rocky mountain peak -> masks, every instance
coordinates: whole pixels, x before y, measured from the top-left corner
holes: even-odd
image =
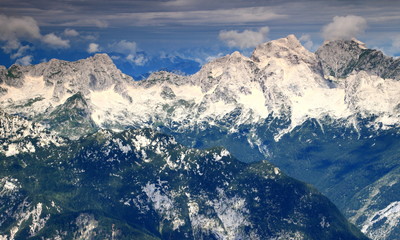
[[[224,88],[231,88],[227,86],[238,85],[243,85],[253,79],[257,68],[252,60],[244,56],[240,53],[236,51],[236,52],[214,60],[211,62],[204,65],[199,72],[189,77],[192,83],[201,87],[203,92],[207,92],[212,89],[217,85]]]
[[[279,39],[275,40],[275,44],[277,43],[293,47],[294,48],[302,47],[301,43],[300,42],[294,34],[291,34],[286,37]],[[272,42],[274,42],[273,40]]]
[[[230,58],[237,59],[243,58],[243,56],[240,52],[237,51],[233,52],[230,56],[229,54]]]
[[[347,77],[354,71],[358,72],[361,71],[365,71],[370,74],[385,78],[392,78],[398,80],[400,79],[400,72],[399,68],[400,64],[400,59],[396,59],[384,55],[381,51],[367,48],[366,44],[356,39],[349,40],[341,40],[327,41],[315,52],[322,64],[324,75],[331,78],[338,79]]]
[[[255,49],[251,57],[252,60],[258,64],[261,69],[268,65],[270,61],[278,58],[287,60],[291,63],[288,64],[299,64],[300,62],[304,62],[311,63],[315,66],[317,61],[315,55],[307,50],[294,35],[288,35],[287,37],[267,42],[260,45]]]
[[[46,87],[54,87],[54,95],[55,99],[60,99],[67,92],[81,92],[86,94],[91,90],[102,90],[107,89],[114,85],[131,82],[133,79],[129,76],[122,73],[115,65],[107,54],[97,54],[91,57],[77,61],[72,62],[55,59],[37,65],[29,66],[12,65],[8,70],[4,68],[0,69],[0,83],[4,82],[7,85],[13,87],[21,88],[25,85],[26,78],[33,77],[43,77]]]
[[[320,60],[323,67],[324,75],[327,77],[331,76],[335,78],[335,79],[347,76],[353,70],[351,66],[354,66],[365,48],[365,45],[360,44],[359,40],[335,40],[331,41],[327,41],[315,52]]]
[[[109,54],[103,53],[98,53],[93,56],[88,58],[87,60],[88,60],[99,63],[108,64],[114,65],[114,64],[112,60],[108,55]]]

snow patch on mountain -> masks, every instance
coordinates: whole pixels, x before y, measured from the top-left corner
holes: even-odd
[[[360,113],[366,116],[371,115],[379,116],[375,123],[382,123],[386,128],[395,125],[399,125],[400,121],[400,82],[390,79],[383,79],[377,76],[372,76],[363,71],[361,71],[348,77],[346,83],[348,91],[346,93],[345,101],[349,104],[349,108],[355,112],[361,109]]]
[[[43,213],[43,204],[39,202],[33,208],[30,203],[25,200],[17,206],[17,212],[12,216],[15,220],[15,225],[9,230],[9,234],[0,235],[0,239],[10,240],[14,240],[22,225],[28,224],[29,228],[29,236],[34,237],[46,224],[50,217],[49,213],[45,215]]]
[[[38,123],[34,123],[18,116],[13,116],[6,113],[0,111],[0,154],[3,154],[7,156],[12,156],[17,154],[26,152],[28,153],[36,151],[35,144],[42,147],[52,144],[59,146],[65,143],[63,139],[50,132],[44,127]],[[33,143],[32,139],[37,139],[39,142]]]
[[[86,214],[81,214],[76,218],[75,223],[77,225],[78,229],[74,234],[74,239],[78,240],[79,239],[91,239],[96,235],[95,230],[98,226],[98,222],[92,214],[88,214],[84,213]]]
[[[0,178],[0,197],[7,196],[5,195],[10,195],[16,192],[20,187],[20,185],[17,179],[8,177],[2,177],[4,178]]]
[[[22,114],[28,117],[33,117],[55,107],[64,102],[71,95],[65,95],[64,98],[57,100],[57,101],[53,98],[54,86],[46,86],[43,76],[33,77],[28,75],[24,79],[24,83],[22,87],[8,86],[4,84],[0,85],[1,88],[6,89],[6,93],[2,96],[0,100],[0,104],[10,113],[15,113]]]
[[[217,188],[219,198],[213,201],[212,205],[219,218],[220,219],[227,234],[223,239],[230,240],[245,238],[247,236],[242,236],[242,229],[247,226],[251,226],[250,221],[247,220],[249,211],[246,207],[246,200],[235,196],[233,197],[227,197],[223,189]]]
[[[287,118],[291,125],[286,129],[282,129],[275,137],[275,141],[310,118],[322,120],[328,117],[349,125],[353,124],[356,116],[368,117],[372,115],[376,117],[372,125],[387,128],[400,125],[400,82],[391,79],[387,79],[361,71],[353,73],[339,81],[332,81],[325,76],[324,70],[321,66],[321,58],[325,56],[328,62],[330,47],[324,52],[320,51],[318,56],[304,48],[293,34],[287,37],[275,40],[259,45],[249,59],[237,52],[215,60],[204,65],[200,71],[190,76],[181,76],[166,72],[154,73],[148,79],[138,82],[134,82],[115,67],[107,56],[103,54],[75,62],[53,61],[29,67],[19,67],[18,83],[12,84],[5,81],[0,86],[7,91],[0,99],[0,105],[9,112],[21,114],[29,117],[47,114],[73,94],[77,92],[82,92],[90,106],[90,115],[95,124],[105,128],[122,129],[128,126],[147,127],[162,125],[170,128],[183,130],[206,124],[217,126],[222,123],[234,133],[240,125],[258,123],[271,116],[278,118]],[[360,43],[352,42],[339,44],[335,42],[325,45],[334,44],[334,49],[347,46],[355,51],[344,56],[343,62],[347,62],[361,51]]]
[[[381,240],[386,239],[389,234],[395,229],[397,229],[400,222],[400,201],[396,201],[391,203],[383,209],[376,212],[367,219],[364,223],[361,230],[365,233],[371,238],[375,240]]]
[[[181,218],[179,212],[176,208],[173,198],[174,193],[169,191],[162,186],[162,182],[159,182],[159,184],[152,184],[148,183],[142,189],[146,194],[152,204],[153,207],[162,218],[166,220],[171,221],[173,225],[172,229],[175,230],[184,225],[185,221]],[[160,227],[160,231],[161,233],[163,228],[162,223]]]

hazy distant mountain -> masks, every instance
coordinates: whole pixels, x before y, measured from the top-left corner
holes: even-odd
[[[136,80],[141,80],[145,79],[154,72],[161,71],[173,72],[182,75],[188,75],[196,73],[201,67],[200,63],[190,59],[186,59],[178,56],[150,56],[144,52],[140,52],[136,54],[139,55],[141,62],[135,63],[134,61],[127,59],[124,55],[116,53],[110,53],[110,55],[116,65],[122,72],[131,76]]]

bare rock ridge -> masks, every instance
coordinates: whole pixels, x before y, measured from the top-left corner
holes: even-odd
[[[319,65],[316,56],[311,52],[306,49],[294,35],[290,35],[285,38],[275,40],[261,44],[255,49],[251,57],[253,61],[257,63],[261,63],[260,68],[265,67],[269,62],[268,60],[280,59],[281,58],[286,58],[293,64],[299,64],[300,61],[306,62],[310,65],[316,65],[316,67]]]
[[[379,116],[376,123],[387,127],[400,122],[400,116],[396,106],[400,103],[398,88],[396,61],[382,55],[382,59],[389,67],[374,65],[365,57],[381,56],[378,51],[366,49],[364,45],[356,40],[348,41],[336,41],[325,43],[315,54],[304,48],[294,35],[289,36],[262,44],[257,47],[250,58],[244,56],[237,52],[215,60],[204,65],[200,71],[190,76],[182,76],[165,72],[154,73],[148,79],[136,82],[130,77],[120,72],[106,54],[97,54],[92,57],[74,62],[55,60],[33,66],[25,67],[14,65],[8,69],[0,68],[0,105],[12,113],[18,113],[33,119],[42,119],[52,113],[58,105],[62,104],[70,97],[80,92],[88,103],[89,117],[100,127],[123,128],[127,126],[150,126],[156,121],[172,127],[185,128],[206,123],[216,125],[224,119],[231,132],[236,132],[239,125],[255,123],[270,116],[277,118],[288,118],[291,124],[276,135],[276,140],[310,118],[321,119],[330,118],[343,121],[348,125],[352,125],[356,116]],[[330,81],[339,76],[342,81]],[[392,80],[385,76],[396,76]],[[335,71],[331,70],[335,62]],[[381,86],[378,92],[377,85]]]
[[[116,67],[109,56],[106,54],[97,54],[92,57],[74,62],[69,62],[61,60],[53,59],[48,62],[36,65],[26,66],[12,65],[9,69],[1,68],[0,71],[0,83],[4,82],[6,85],[18,88],[23,87],[26,77],[42,77],[46,87],[54,87],[53,97],[56,99],[60,99],[69,92],[81,92],[84,94],[88,94],[90,90],[103,90],[115,85],[115,90],[122,92],[120,85],[124,83],[128,83],[132,82],[132,78],[122,73]]]
[[[396,59],[384,55],[381,51],[367,48],[364,43],[354,39],[352,40],[344,40],[328,41],[323,44],[315,53],[321,61],[325,75],[334,77],[335,78],[345,78],[353,72],[365,71],[370,74],[379,76],[383,78],[391,78],[396,80],[400,80],[400,59]]]

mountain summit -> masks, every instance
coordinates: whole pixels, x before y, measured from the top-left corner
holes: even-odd
[[[337,40],[324,43],[316,52],[316,54],[321,61],[324,71],[325,76],[331,76],[335,78],[344,78],[348,76],[353,72],[365,71],[372,75],[376,75],[383,78],[389,78],[397,80],[400,80],[400,59],[396,59],[386,56],[380,51],[366,48],[365,44],[355,39],[350,40]]]

